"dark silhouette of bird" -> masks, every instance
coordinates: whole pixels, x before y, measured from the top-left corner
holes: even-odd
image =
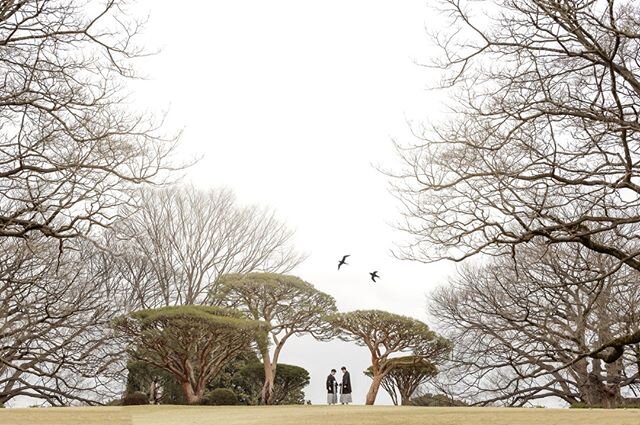
[[[338,267],[338,271],[342,265],[348,265],[348,263],[346,263],[346,259],[351,256],[349,255],[344,255],[340,261],[339,262]]]
[[[371,279],[375,284],[376,280],[374,279],[379,278],[381,277],[379,276],[377,271],[374,271],[369,273],[371,277]]]

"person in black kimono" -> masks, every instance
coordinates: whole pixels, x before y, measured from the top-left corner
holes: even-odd
[[[340,402],[342,404],[348,404],[352,402],[352,390],[350,378],[350,375],[345,366],[341,368],[342,374],[343,372],[342,379],[341,389]]]
[[[328,395],[327,398],[328,405],[337,404],[338,383],[335,377],[336,371],[335,369],[332,369],[330,374],[328,376],[326,382],[326,387]]]

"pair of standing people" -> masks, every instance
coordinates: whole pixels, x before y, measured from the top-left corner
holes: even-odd
[[[326,387],[328,394],[327,401],[329,405],[338,403],[338,391],[340,388],[340,404],[348,404],[352,402],[352,395],[351,397],[352,390],[350,378],[350,375],[345,366],[341,367],[342,375],[342,383],[339,385],[335,376],[337,370],[332,369],[326,380]]]

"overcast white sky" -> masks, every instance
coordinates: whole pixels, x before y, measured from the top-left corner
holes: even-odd
[[[200,163],[188,171],[187,179],[203,187],[229,186],[243,202],[266,204],[276,209],[280,217],[297,230],[297,247],[310,255],[307,261],[293,273],[335,297],[340,310],[382,309],[426,320],[425,296],[436,284],[442,284],[454,268],[449,264],[424,265],[394,260],[388,251],[401,236],[389,226],[398,216],[398,205],[388,192],[386,179],[375,170],[372,164],[391,165],[396,161],[390,139],[411,142],[408,121],[426,122],[440,112],[435,93],[424,90],[436,76],[415,62],[427,62],[433,53],[425,28],[431,29],[440,21],[424,0],[353,0],[345,1],[257,0],[168,2],[145,0],[139,5],[148,11],[150,18],[143,40],[148,46],[162,48],[159,54],[143,61],[140,70],[150,78],[134,85],[136,99],[154,109],[169,109],[169,126],[183,127],[182,148],[184,153],[204,155]],[[321,343],[303,337],[285,346],[282,361],[304,367],[311,372],[311,385],[305,391],[314,404],[325,403],[324,381],[330,369],[346,365],[352,372],[355,403],[362,404],[370,382],[361,372],[371,363],[367,350],[343,342]],[[344,254],[351,254],[350,265],[337,273],[337,260]],[[371,270],[379,270],[382,279],[375,285],[368,280]],[[377,400],[379,404],[391,403],[382,389]]]

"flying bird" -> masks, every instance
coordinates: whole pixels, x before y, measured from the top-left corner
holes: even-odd
[[[338,267],[338,271],[342,265],[349,265],[346,262],[347,257],[350,257],[350,255],[344,255],[340,261],[339,262]]]
[[[379,278],[381,277],[379,276],[377,271],[374,271],[369,273],[371,277],[371,279],[375,284],[376,280],[374,279]]]

